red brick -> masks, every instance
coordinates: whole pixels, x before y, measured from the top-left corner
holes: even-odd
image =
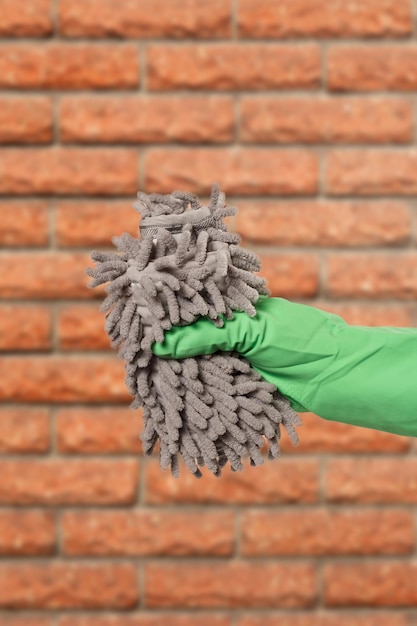
[[[2,407],[0,411],[0,452],[5,453],[40,452],[44,452],[48,451],[50,442],[49,427],[49,413],[47,409],[26,407],[22,408],[11,408]]]
[[[56,203],[56,213],[55,218],[56,228],[55,233],[57,244],[61,247],[77,247],[110,246],[116,251],[111,240],[113,236],[126,232],[130,233],[133,237],[137,237],[141,217],[139,213],[132,208],[132,204],[129,200],[121,201],[73,201],[61,200]]]
[[[324,602],[326,606],[367,606],[371,607],[378,606],[415,606],[417,602],[417,588],[415,583],[417,576],[417,564],[400,561],[379,561],[374,563],[346,564],[326,564],[323,569],[324,581]]]
[[[286,455],[291,454],[296,455],[314,453],[347,453],[351,452],[384,453],[397,453],[406,452],[410,449],[411,439],[405,437],[371,429],[366,429],[345,423],[328,421],[324,426],[322,418],[310,412],[302,412],[303,427],[300,431],[300,443],[298,447],[293,446],[284,428],[280,442],[281,451]]]
[[[29,357],[10,356],[0,360],[0,400],[6,401],[25,402],[54,402],[119,403],[133,400],[124,383],[125,373],[123,363],[115,356],[111,358],[98,357],[86,358],[76,358],[56,356],[46,357],[39,356]]]
[[[63,615],[58,618],[57,626],[168,626],[207,626],[232,626],[232,618],[227,615],[216,614],[210,611],[199,612],[195,614],[177,613],[164,611],[159,613],[153,609],[152,613],[146,612],[124,614],[116,613],[112,614],[107,611],[98,617],[93,615],[85,615],[81,616],[71,615],[70,617]],[[391,626],[408,626],[408,624],[394,624]],[[364,623],[363,626],[371,626]],[[17,626],[27,626],[22,624]],[[383,623],[382,626],[388,626]]]
[[[98,194],[109,195],[135,194],[138,188],[137,155],[136,150],[122,149],[65,148],[59,147],[51,148],[5,149],[0,156],[0,192],[10,194],[67,194],[74,195],[81,194],[94,195]]]
[[[255,608],[278,607],[287,608],[312,607],[317,600],[315,566],[301,563],[251,563],[243,561],[233,561],[233,562],[209,564],[175,564],[149,563],[145,565],[145,606],[150,607],[231,608],[242,607]]]
[[[138,480],[138,462],[134,460],[63,460],[50,459],[46,460],[2,460],[0,464],[2,479],[0,486],[0,504],[41,504],[45,505],[94,504],[130,504],[135,503]]]
[[[56,417],[56,433],[58,450],[62,453],[79,453],[92,454],[97,453],[101,454],[110,453],[142,453],[142,442],[138,439],[143,427],[142,414],[142,408],[136,410],[119,408],[105,408],[87,409],[78,407],[58,410]]]
[[[244,513],[242,524],[242,542],[241,553],[246,556],[320,556],[343,555],[410,554],[414,549],[414,524],[412,511],[371,509],[354,511],[327,510],[323,507],[299,511],[252,511]]]
[[[41,97],[21,98],[0,97],[0,143],[50,143],[53,137],[52,114],[52,104],[49,99]]]
[[[3,331],[0,335],[0,350],[8,351],[51,350],[52,317],[51,311],[45,307],[33,305],[29,306],[0,305],[0,327]]]
[[[326,480],[325,488],[329,502],[353,502],[393,504],[415,504],[417,500],[416,478],[417,474],[417,459],[410,457],[404,457],[397,459],[347,459],[329,460],[327,465]]]
[[[395,255],[382,253],[372,255],[363,253],[327,255],[327,291],[329,296],[380,298],[391,298],[415,300],[417,293],[417,254],[410,252],[396,252]]]
[[[227,42],[228,43],[184,44],[180,45],[150,44],[147,48],[147,85],[149,90],[167,90],[177,88],[223,90],[290,88],[310,88],[319,86],[320,70],[320,50],[316,44],[304,44],[303,46],[254,44]]]
[[[94,45],[81,43],[72,44],[58,43],[48,43],[41,46],[34,44],[7,44],[2,46],[2,55],[0,59],[0,87],[5,87],[49,89],[81,89],[122,88],[137,87],[139,83],[139,63],[137,46],[133,45],[105,44]]]
[[[328,89],[338,91],[371,91],[378,90],[415,91],[417,84],[417,46],[403,45],[386,45],[380,47],[368,45],[356,45],[354,46],[335,46],[330,48],[328,54],[328,68],[327,73]]]
[[[63,553],[72,556],[81,555],[172,556],[231,556],[234,546],[234,529],[235,521],[233,512],[179,512],[151,510],[142,510],[131,512],[106,511],[92,512],[65,512],[62,518],[63,540]]]
[[[293,37],[308,35],[318,37],[384,36],[401,36],[412,33],[412,13],[410,0],[365,0],[350,3],[343,0],[334,0],[330,3],[326,0],[241,0],[239,4],[238,23],[240,37],[268,38]]]
[[[237,621],[236,626],[409,626],[408,616],[391,611],[388,613],[374,610],[365,614],[352,611],[346,611],[316,610],[298,614],[295,612],[270,615],[251,615],[243,616]]]
[[[196,143],[223,143],[232,141],[234,129],[233,102],[230,96],[222,96],[162,97],[158,96],[144,97],[94,97],[73,96],[62,99],[60,108],[61,142],[104,143],[124,142],[131,143],[162,143],[173,142]]]
[[[365,150],[334,150],[329,152],[326,165],[326,185],[328,193],[336,195],[352,194],[367,195],[395,194],[402,195],[415,195],[417,191],[417,151]]]
[[[287,150],[252,148],[214,148],[210,149],[202,148],[167,149],[156,148],[147,150],[145,172],[145,185],[147,192],[171,193],[173,189],[182,189],[185,185],[189,191],[199,194],[208,194],[214,180],[222,180],[221,189],[227,194],[253,195],[257,194],[308,195],[316,192],[318,185],[318,156],[311,152],[297,149]]]
[[[285,298],[300,297],[311,297],[317,294],[319,286],[319,260],[317,256],[305,253],[306,254],[258,255],[261,260],[261,271],[255,273],[266,279],[267,285],[271,291],[271,295]]]
[[[40,511],[30,511],[2,510],[0,513],[0,554],[5,555],[45,555],[52,554],[55,548],[55,529],[54,516],[52,512]]]
[[[74,609],[78,608],[89,609],[101,609],[110,608],[127,609],[135,606],[138,600],[138,586],[137,567],[133,564],[104,564],[96,565],[62,562],[52,562],[44,564],[5,564],[0,566],[0,607],[11,609],[27,609],[31,608],[46,609]]]
[[[99,37],[112,36],[142,38],[184,38],[182,37],[215,39],[231,36],[232,0],[212,0],[208,5],[195,0],[190,0],[186,3],[176,0],[167,3],[162,0],[142,0],[140,4],[132,3],[118,3],[114,0],[61,0],[59,7],[59,32],[67,36],[78,36]]]
[[[5,620],[0,621],[1,626],[54,626],[54,618],[42,617],[37,617],[29,615],[30,616],[4,616]],[[1,620],[1,615],[0,619]]]
[[[24,202],[13,200],[2,200],[0,203],[0,244],[5,247],[24,246],[46,246],[49,240],[48,227],[48,206],[46,202],[35,200],[28,200]]]
[[[389,98],[368,99],[360,98],[287,98],[248,96],[241,99],[241,141],[249,143],[348,143],[405,143],[412,141],[413,125],[413,114],[411,103],[404,100]]]
[[[344,201],[302,200],[287,202],[269,200],[255,201],[244,200],[239,202],[235,228],[242,238],[241,246],[249,246],[253,243],[288,246],[335,246],[342,247],[380,245],[395,243],[408,243],[411,233],[411,219],[410,210],[406,203],[385,200],[375,201],[348,200]]]
[[[52,31],[51,0],[31,0],[30,2],[16,3],[15,0],[0,0],[0,12],[1,16],[0,27],[0,36],[38,36],[49,35]]]
[[[94,305],[94,309],[91,305],[71,305],[64,307],[60,307],[58,313],[57,329],[58,337],[58,345],[60,350],[102,350],[111,351],[110,340],[105,330],[105,313],[100,312],[97,305]]]
[[[59,253],[52,251],[42,253],[3,254],[0,260],[0,297],[17,299],[38,298],[46,300],[57,298],[67,299],[74,298],[90,299],[99,297],[102,299],[106,295],[102,286],[92,289],[87,286],[94,280],[85,273],[87,267],[94,267],[95,263],[91,258],[91,253]]]
[[[304,502],[313,503],[318,500],[318,460],[294,460],[280,458],[274,461],[266,461],[263,466],[253,467],[244,459],[244,472],[232,472],[229,465],[222,469],[222,475],[220,479],[203,470],[203,476],[199,481],[181,465],[180,476],[177,480],[166,472],[162,472],[156,459],[150,458],[146,468],[146,504],[175,503],[232,503],[239,504]],[[277,472],[285,478],[277,481]]]

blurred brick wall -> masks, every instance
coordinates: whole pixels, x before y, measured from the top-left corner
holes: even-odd
[[[114,249],[111,236],[137,232],[139,216],[132,206],[137,191],[168,193],[178,188],[193,191],[206,201],[213,181],[219,182],[228,202],[240,210],[228,223],[262,259],[262,271],[274,295],[326,309],[357,325],[417,326],[417,153],[416,142],[417,30],[411,0],[65,0],[0,0],[0,238],[2,245],[0,273],[0,342],[3,353],[0,363],[0,624],[23,626],[417,626],[416,508],[417,504],[417,442],[407,438],[331,422],[304,412],[299,447],[294,449],[283,431],[281,459],[217,479],[207,472],[199,482],[183,469],[179,480],[160,470],[156,455],[144,460],[138,435],[142,428],[141,412],[128,409],[131,398],[124,384],[124,370],[104,331],[104,316],[97,311],[105,291],[87,289],[91,249]]]

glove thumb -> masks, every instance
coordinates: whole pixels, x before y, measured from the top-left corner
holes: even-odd
[[[191,324],[186,326],[173,326],[169,331],[165,331],[164,336],[164,341],[161,343],[155,342],[151,345],[151,349],[154,355],[161,357],[179,359],[192,357],[205,354],[212,354],[218,350],[225,351],[232,351],[234,347],[229,335],[227,323],[221,328],[215,326],[210,320],[201,318]]]

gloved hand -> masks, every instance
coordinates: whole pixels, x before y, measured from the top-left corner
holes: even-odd
[[[223,316],[224,327],[218,328],[208,319],[201,318],[190,325],[166,330],[163,343],[153,343],[151,349],[159,357],[184,358],[221,351],[236,351],[243,355],[263,378],[277,387],[281,394],[287,397],[294,410],[301,412],[310,411],[326,419],[407,436],[417,436],[417,328],[397,327],[371,327],[350,325],[339,316],[304,304],[294,303],[282,298],[261,295],[255,305],[257,313],[252,317],[246,313],[235,311],[232,319],[228,320]]]

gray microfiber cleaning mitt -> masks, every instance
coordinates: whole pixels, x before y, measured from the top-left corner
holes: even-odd
[[[303,424],[298,415],[273,384],[265,381],[238,352],[222,352],[178,360],[154,356],[150,348],[154,341],[163,341],[164,331],[175,325],[182,326],[190,324],[200,316],[208,317],[218,327],[225,325],[220,313],[230,320],[234,311],[243,311],[253,317],[256,313],[255,304],[260,294],[270,295],[265,280],[252,272],[260,271],[260,260],[254,253],[239,246],[240,235],[229,232],[222,217],[236,214],[237,208],[225,205],[225,194],[213,182],[209,206],[202,206],[197,196],[189,192],[177,191],[167,195],[138,193],[138,200],[133,205],[141,215],[139,240],[126,233],[111,239],[120,253],[92,251],[91,256],[96,264],[96,268],[87,268],[86,273],[95,279],[88,285],[91,289],[105,282],[107,296],[99,308],[106,313],[105,328],[113,347],[120,346],[119,357],[125,361],[126,385],[134,398],[130,408],[143,407],[144,430],[141,434],[144,453],[151,454],[156,442],[160,442],[159,459],[163,471],[169,467],[174,478],[179,476],[179,453],[190,471],[199,478],[203,475],[198,466],[206,466],[216,476],[221,476],[221,469],[229,460],[232,472],[243,470],[242,458],[249,456],[251,465],[263,464],[260,448],[269,441],[268,459],[279,456],[280,423],[285,427],[294,446],[299,444],[294,426]]]

